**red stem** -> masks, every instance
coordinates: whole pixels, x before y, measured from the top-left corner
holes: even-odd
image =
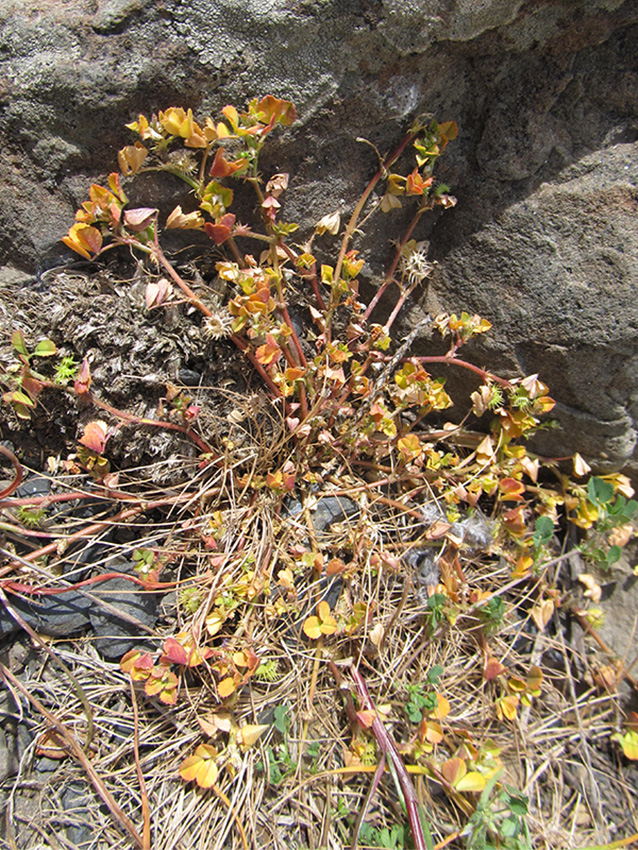
[[[78,540],[87,539],[113,525],[126,522],[139,514],[162,506],[176,504],[193,498],[191,492],[144,503],[136,507],[126,509],[102,521],[96,522],[65,537],[65,543],[68,545]],[[55,541],[24,556],[19,563],[26,561],[34,561],[45,555],[57,554],[59,543]]]
[[[13,482],[1,491],[0,492],[0,499],[3,499],[15,492],[22,482],[24,476],[22,466],[14,453],[4,446],[0,445],[0,453],[10,460],[15,470],[15,476]]]
[[[98,407],[110,413],[117,418],[127,422],[143,425],[158,427],[179,432],[191,439],[205,454],[211,454],[218,457],[214,449],[210,446],[196,433],[185,426],[175,423],[168,422],[163,420],[156,420],[140,417],[117,409],[95,397],[92,393],[82,394]]]
[[[394,280],[394,274],[398,265],[402,252],[425,209],[419,209],[415,215],[412,221],[399,244],[393,261],[383,283],[368,306],[364,315],[363,320],[367,321],[386,289]]]
[[[419,803],[414,786],[394,742],[385,727],[376,709],[361,673],[355,667],[351,667],[350,672],[355,683],[358,695],[364,709],[374,712],[371,729],[385,757],[391,760],[394,767],[403,793],[408,816],[413,835],[416,850],[427,850],[426,844],[419,812]],[[331,664],[334,673],[337,668]]]
[[[360,198],[353,212],[343,237],[340,251],[334,273],[334,280],[339,281],[341,270],[350,240],[354,233],[358,219],[369,196],[379,180],[385,175],[388,169],[399,157],[416,134],[409,132],[395,150],[384,159],[377,171],[370,181]]]
[[[180,582],[152,582],[142,580],[135,576],[114,572],[98,575],[85,580],[59,588],[38,587],[9,580],[3,580],[0,584],[2,588],[11,592],[28,594],[34,596],[40,596],[59,595],[82,587],[115,579],[126,579],[148,590],[156,590],[172,588],[176,587]]]
[[[229,336],[234,343],[245,355],[264,380],[275,398],[280,398],[282,395],[279,389],[273,381],[262,365],[257,359],[247,343],[235,334]]]
[[[403,358],[402,362],[440,363],[451,365],[456,365],[474,372],[483,378],[483,380],[491,380],[507,388],[511,387],[511,382],[464,360],[450,354],[438,356],[420,356]],[[382,359],[387,360],[391,359],[389,356]]]

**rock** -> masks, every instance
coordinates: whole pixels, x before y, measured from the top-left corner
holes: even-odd
[[[178,378],[185,386],[196,387],[200,384],[202,378],[201,373],[195,370],[186,368],[180,368],[178,372]]]
[[[91,606],[90,600],[76,591],[71,590],[64,594],[35,597],[18,596],[11,594],[7,594],[10,603],[20,616],[37,632],[54,637],[63,637],[77,634],[90,624],[88,611]],[[0,635],[3,636],[19,630],[20,627],[3,605],[0,609]]]
[[[95,644],[98,651],[106,660],[113,661],[117,660],[134,646],[144,645],[158,619],[160,595],[146,592],[137,585],[124,579],[113,579],[81,589],[72,589],[62,594],[30,597],[7,594],[12,606],[31,628],[41,634],[56,637],[73,637],[91,626],[95,635]],[[4,606],[0,606],[0,637],[18,631],[20,627]],[[119,558],[111,558],[108,563],[109,571],[133,574],[132,563]]]
[[[317,497],[316,503],[313,503],[310,509],[310,515],[316,535],[319,540],[332,523],[339,522],[348,517],[354,516],[359,513],[359,505],[353,500],[347,497],[328,496]],[[291,516],[302,515],[303,505],[298,499],[292,499],[286,506],[286,512]]]
[[[51,484],[50,480],[42,476],[32,475],[15,491],[15,498],[36,498],[48,495],[51,488]]]
[[[63,787],[60,793],[60,799],[66,825],[66,840],[77,850],[90,847],[94,839],[96,828],[95,820],[90,811],[96,807],[96,795],[87,783],[75,782],[70,782]]]
[[[95,646],[102,657],[109,661],[117,661],[132,648],[146,645],[145,638],[157,622],[159,611],[159,594],[149,593],[140,587],[124,579],[115,579],[98,586],[100,590],[93,590],[92,595],[102,601],[104,605],[93,605],[88,614],[96,637]],[[133,568],[130,562],[119,559],[112,561],[109,565],[114,571],[133,574]],[[110,611],[106,605],[112,606]],[[154,643],[151,648],[156,648]]]
[[[378,163],[374,151],[355,140],[364,136],[385,152],[416,115],[427,112],[459,122],[460,134],[440,163],[439,179],[451,184],[459,202],[454,210],[425,222],[414,237],[429,241],[438,266],[426,295],[407,323],[433,308],[479,311],[495,325],[492,341],[467,350],[483,364],[516,375],[539,372],[556,399],[560,429],[544,434],[537,447],[547,454],[563,455],[577,449],[602,471],[626,464],[638,476],[635,327],[638,323],[638,305],[630,290],[636,273],[638,124],[637,5],[631,0],[553,0],[539,5],[516,0],[387,0],[380,2],[292,3],[287,0],[99,0],[70,0],[63,4],[34,0],[0,0],[4,45],[0,66],[3,125],[0,131],[0,159],[5,177],[0,199],[0,278],[48,267],[64,254],[60,242],[91,182],[116,167],[116,149],[133,140],[123,125],[144,113],[180,104],[204,115],[267,91],[296,101],[300,117],[297,128],[274,139],[262,163],[264,174],[290,167],[293,181],[285,199],[285,220],[300,222],[302,236],[325,212],[348,212]],[[377,278],[404,217],[369,219],[362,245],[371,280]],[[148,179],[137,183],[135,200],[148,204],[170,202]],[[459,395],[476,384],[455,376],[450,380]],[[433,341],[421,340],[421,350],[433,351]]]

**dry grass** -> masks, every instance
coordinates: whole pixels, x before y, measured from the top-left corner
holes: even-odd
[[[459,589],[504,596],[508,612],[501,626],[487,637],[473,606],[460,606],[458,619],[427,628],[427,592],[403,556],[424,543],[425,528],[414,517],[378,499],[382,493],[350,470],[335,469],[323,492],[351,493],[359,499],[360,513],[318,534],[309,511],[275,514],[276,498],[245,494],[237,486],[239,468],[254,472],[271,461],[270,449],[264,458],[254,449],[241,448],[241,457],[228,452],[226,467],[211,474],[193,469],[170,491],[180,498],[176,505],[127,525],[126,541],[111,545],[111,551],[129,557],[133,547],[157,547],[177,554],[169,568],[183,587],[199,588],[202,605],[193,613],[185,609],[183,591],[168,597],[157,641],[182,629],[202,630],[220,592],[241,583],[248,562],[259,572],[264,592],[251,601],[243,600],[210,642],[216,646],[251,647],[271,674],[269,682],[257,674],[225,702],[216,695],[216,676],[203,667],[183,676],[176,706],[166,706],[137,692],[139,756],[146,791],[141,791],[134,758],[134,722],[128,676],[100,658],[89,640],[53,642],[54,653],[73,671],[93,712],[94,734],[86,754],[122,810],[142,832],[142,797],[147,793],[150,806],[151,845],[155,850],[245,848],[344,848],[352,846],[354,823],[368,796],[377,759],[373,738],[363,729],[352,729],[327,661],[350,661],[360,669],[377,706],[389,706],[386,725],[416,771],[413,781],[429,818],[436,846],[465,847],[466,838],[457,837],[477,803],[477,794],[449,794],[427,767],[452,757],[467,734],[479,752],[488,744],[499,748],[503,769],[500,780],[521,790],[530,800],[529,826],[535,848],[574,848],[635,833],[638,793],[610,752],[608,737],[618,726],[618,696],[581,685],[594,648],[587,643],[581,653],[564,636],[564,619],[557,616],[543,633],[532,627],[529,610],[535,582],[510,580],[510,569],[495,553],[460,550],[464,584]],[[70,847],[60,828],[89,818],[94,837],[90,847],[129,847],[131,841],[92,792],[89,810],[61,812],[59,792],[71,782],[87,783],[82,766],[66,758],[47,783],[32,784],[34,746],[26,749],[9,797],[7,815],[9,846]],[[291,562],[290,545],[305,541],[309,548],[320,548],[326,561],[341,555],[351,563],[333,607],[345,622],[354,602],[365,603],[372,615],[356,629],[309,642],[300,626],[329,588],[316,569],[298,569],[294,592],[282,589],[277,573]],[[255,745],[243,751],[224,731],[218,734],[220,778],[215,788],[206,790],[185,784],[178,775],[180,763],[205,737],[199,724],[230,713],[238,725],[266,723],[270,727]],[[86,719],[81,701],[65,673],[42,654],[40,664],[27,666],[23,683],[81,743],[86,740]],[[442,721],[444,739],[428,754],[414,754],[417,727],[405,713],[409,685],[424,681],[435,663],[444,669],[437,689],[449,702],[451,711]],[[532,664],[544,668],[543,693],[511,721],[497,719],[495,703],[500,692],[498,682],[484,680],[486,647],[512,674],[524,677]],[[369,806],[367,820],[378,830],[405,822],[390,776],[387,772]],[[167,490],[152,483],[161,475],[161,464],[129,471],[119,487],[151,501]],[[221,509],[225,519],[214,568],[203,542],[211,511]],[[36,739],[50,724],[26,706],[24,720]],[[274,724],[276,708],[287,707],[289,727],[284,737]],[[400,559],[396,568],[370,561],[380,550]],[[59,517],[52,534],[77,528],[78,521]],[[391,494],[413,509],[420,503],[395,489]],[[288,598],[288,612],[273,610],[276,599]],[[344,772],[344,760],[354,756],[352,772]],[[55,573],[55,559],[46,569]]]

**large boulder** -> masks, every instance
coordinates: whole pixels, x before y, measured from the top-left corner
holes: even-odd
[[[122,124],[169,105],[191,106],[197,114],[216,114],[226,102],[241,104],[254,95],[270,93],[296,101],[299,124],[273,144],[265,168],[290,168],[293,178],[285,217],[307,226],[337,207],[347,212],[376,166],[375,151],[356,142],[360,135],[387,151],[415,115],[425,112],[459,123],[460,135],[442,161],[439,176],[451,184],[459,202],[455,210],[431,218],[416,238],[429,240],[437,270],[415,313],[435,306],[479,312],[493,322],[496,332],[473,354],[485,364],[527,374],[537,371],[550,384],[562,428],[542,435],[541,451],[562,456],[578,449],[606,468],[638,464],[636,448],[637,323],[638,205],[638,8],[633,0],[481,0],[97,0],[0,0],[2,48],[0,55],[0,159],[4,176],[0,197],[0,282],[71,260],[60,242],[89,183],[115,168],[115,150],[132,139]],[[398,225],[377,215],[366,226],[366,254],[373,281],[388,256],[388,236],[396,235]]]

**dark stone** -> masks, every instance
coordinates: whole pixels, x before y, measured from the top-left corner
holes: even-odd
[[[36,498],[48,495],[51,488],[51,484],[50,480],[42,476],[32,475],[15,491],[14,498]]]
[[[150,593],[139,586],[124,579],[114,579],[94,587],[92,591],[94,597],[117,610],[110,610],[98,603],[93,605],[89,612],[90,621],[96,636],[95,644],[98,651],[106,660],[117,661],[132,648],[147,645],[149,632],[156,624],[159,614],[159,594]],[[132,563],[122,560],[110,562],[109,567],[118,572],[133,574]],[[154,644],[148,648],[156,648]]]
[[[8,594],[10,603],[29,626],[39,633],[55,637],[68,637],[76,635],[91,626],[96,637],[95,644],[99,653],[107,660],[116,661],[132,647],[146,645],[158,618],[160,595],[147,592],[137,585],[124,579],[113,579],[93,585],[87,590],[70,590],[61,594],[26,597]],[[0,605],[0,637],[17,631],[20,627],[4,607]],[[109,563],[109,569],[115,572],[133,573],[131,562],[113,558]]]
[[[71,782],[64,786],[60,793],[60,797],[66,826],[66,839],[76,850],[82,850],[91,846],[95,835],[95,824],[91,814],[91,809],[96,807],[96,797],[87,783]]]
[[[63,637],[77,634],[89,625],[89,610],[91,602],[77,591],[71,590],[62,594],[30,597],[7,594],[10,604],[32,629],[40,633],[55,637]],[[5,635],[17,631],[20,627],[3,606],[0,606],[0,635]]]
[[[178,379],[187,386],[198,386],[201,380],[201,373],[191,369],[181,368],[178,372]]]

